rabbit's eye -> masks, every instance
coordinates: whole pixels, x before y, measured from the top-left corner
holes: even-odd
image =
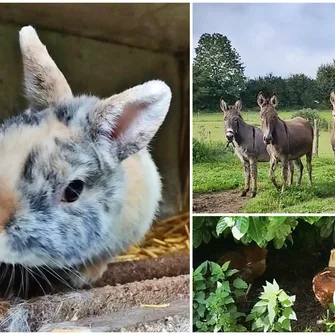
[[[68,185],[64,192],[62,200],[64,202],[72,202],[76,201],[79,197],[82,191],[84,186],[84,182],[80,180],[74,180]]]

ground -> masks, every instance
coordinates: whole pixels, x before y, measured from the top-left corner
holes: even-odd
[[[226,191],[222,191],[210,193],[198,193],[194,194],[193,199],[193,211],[197,213],[218,213],[222,212],[237,213],[241,211],[244,204],[248,199],[245,197],[240,197],[241,192],[234,190],[230,190]]]
[[[242,166],[240,162],[234,154],[227,154],[206,162],[193,164],[193,210],[198,213],[232,213],[236,212],[255,213],[277,213],[281,212],[292,213],[296,212],[303,213],[335,212],[335,205],[333,200],[335,196],[335,171],[334,156],[329,142],[330,132],[322,131],[320,137],[318,157],[313,157],[313,186],[308,185],[306,167],[303,176],[302,186],[292,185],[283,195],[275,189],[268,177],[269,163],[260,163],[258,177],[258,195],[251,200],[248,196],[244,198],[238,197],[244,186],[244,180]],[[209,115],[194,115],[193,128],[193,136],[204,141],[210,145],[210,139],[213,143],[221,140],[224,147],[224,127],[221,114],[213,114]],[[243,113],[246,121],[257,125],[258,113],[254,112]],[[321,116],[329,121],[331,117],[331,112],[320,111]],[[283,112],[279,115],[284,119],[290,118],[294,112]],[[276,172],[278,182],[280,177],[280,167]],[[306,166],[304,157],[302,163]]]

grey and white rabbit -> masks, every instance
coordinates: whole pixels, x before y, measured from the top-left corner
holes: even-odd
[[[23,59],[25,92],[31,108],[6,121],[0,129],[0,263],[19,264],[28,267],[48,266],[55,269],[66,268],[79,268],[80,276],[73,273],[70,280],[74,286],[81,287],[86,283],[92,283],[102,275],[112,257],[125,250],[129,245],[140,241],[148,230],[156,214],[161,197],[161,178],[147,148],[149,143],[163,122],[170,106],[171,90],[164,82],[157,80],[150,81],[105,99],[85,95],[74,97],[65,78],[49,55],[33,27],[27,26],[21,29],[19,35],[21,52]]]

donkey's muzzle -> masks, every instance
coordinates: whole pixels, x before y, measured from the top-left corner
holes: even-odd
[[[230,132],[227,132],[226,134],[226,138],[228,142],[232,142],[234,138],[234,134]]]
[[[270,144],[272,141],[272,136],[270,135],[266,136],[263,136],[263,140],[265,144]]]

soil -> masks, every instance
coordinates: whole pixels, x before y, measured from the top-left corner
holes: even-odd
[[[248,196],[244,197],[240,196],[241,192],[236,190],[230,190],[228,191],[224,191],[208,193],[193,193],[193,212],[198,213],[236,213],[240,212],[244,204],[249,198]]]

